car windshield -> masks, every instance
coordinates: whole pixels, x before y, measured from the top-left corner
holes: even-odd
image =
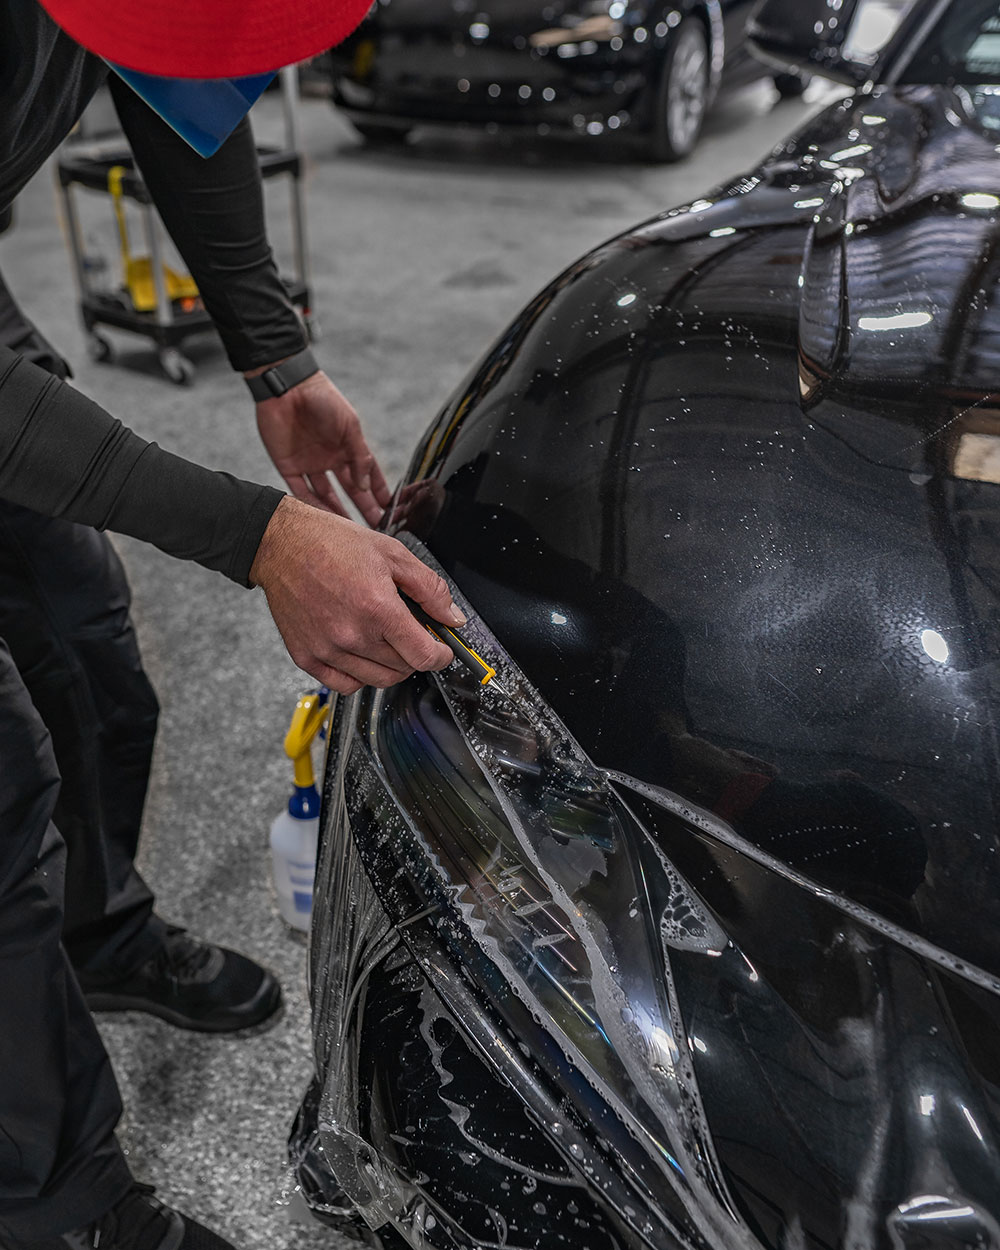
[[[947,82],[965,85],[1000,84],[1000,3],[996,0],[961,0],[950,5],[941,19],[933,28],[899,78],[901,83],[938,83]]]

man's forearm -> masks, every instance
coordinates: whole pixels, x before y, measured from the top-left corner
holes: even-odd
[[[43,513],[126,534],[148,541],[171,555],[195,561],[245,585],[264,531],[283,493],[196,465],[145,441],[81,393],[0,346],[0,497]]]
[[[202,158],[123,82],[112,75],[110,85],[118,114],[143,177],[159,213],[193,277],[222,338],[233,367],[243,372],[270,365],[301,350],[307,344],[301,324],[278,274],[266,235],[262,190],[250,122],[243,121],[212,158]]]

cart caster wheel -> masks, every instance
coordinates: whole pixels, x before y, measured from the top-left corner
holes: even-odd
[[[108,363],[114,360],[114,348],[110,341],[102,335],[92,331],[87,337],[87,349],[90,359],[99,363]]]
[[[195,371],[193,363],[179,351],[173,348],[168,348],[160,351],[158,357],[161,368],[167,377],[176,384],[187,386],[193,382]]]

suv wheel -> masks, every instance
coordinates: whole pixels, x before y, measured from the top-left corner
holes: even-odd
[[[707,32],[701,21],[689,16],[677,26],[667,52],[657,92],[655,118],[650,148],[654,160],[673,161],[688,155],[697,142],[708,106],[710,83],[709,48]]]

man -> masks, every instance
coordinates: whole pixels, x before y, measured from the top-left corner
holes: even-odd
[[[157,706],[139,665],[120,568],[99,529],[117,529],[263,590],[291,656],[310,674],[343,694],[449,663],[452,654],[419,626],[398,598],[401,588],[440,621],[462,624],[446,584],[396,541],[346,520],[328,475],[331,471],[370,522],[389,498],[352,407],[316,367],[277,277],[263,233],[259,185],[248,126],[240,124],[209,160],[196,153],[139,98],[136,70],[184,97],[176,75],[216,79],[262,73],[320,51],[345,35],[362,17],[369,0],[115,0],[0,1],[0,216],[74,122],[113,64],[112,93],[147,183],[198,284],[232,361],[256,391],[258,426],[271,457],[298,499],[195,466],[146,443],[56,377],[62,365],[7,298],[0,318],[22,351],[0,346],[0,621],[0,678],[0,1242],[6,1249],[99,1246],[104,1250],[221,1250],[223,1239],[160,1204],[133,1181],[113,1135],[121,1106],[107,1059],[59,940],[64,933],[88,995],[96,1007],[143,1007],[189,1028],[233,1029],[265,1017],[277,1004],[277,985],[251,961],[168,928],[152,911],[152,899],[131,865]],[[69,833],[69,914],[62,918],[63,824]],[[61,796],[56,761],[67,776]]]

